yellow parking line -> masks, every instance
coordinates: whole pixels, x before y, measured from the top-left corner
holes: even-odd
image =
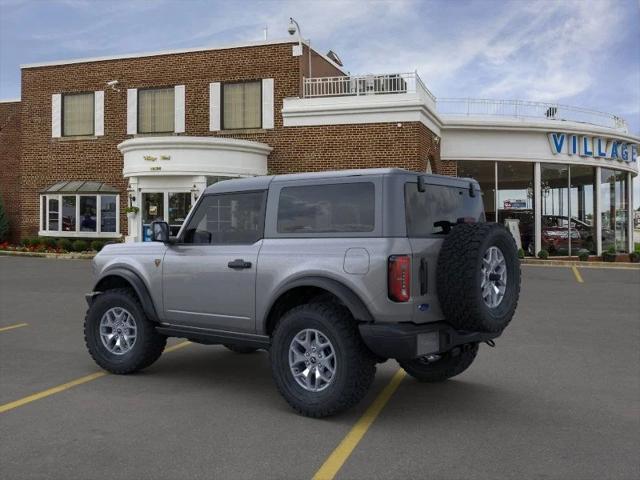
[[[394,375],[391,380],[366,411],[314,475],[313,480],[329,480],[333,479],[361,440],[387,403],[402,381],[406,374],[403,369],[399,369]]]
[[[64,391],[74,387],[97,379],[110,374],[104,371],[100,371],[89,375],[84,376],[69,382],[57,386],[37,393],[6,404],[0,405],[0,414],[8,411],[25,405]],[[168,353],[184,347],[190,344],[192,342],[186,341],[167,348],[164,352]]]
[[[584,281],[581,275],[576,266],[572,266],[571,268],[578,283],[584,283]]]
[[[2,332],[14,329],[28,326],[28,324],[26,323],[18,323],[20,324],[16,324],[0,328],[0,332]]]

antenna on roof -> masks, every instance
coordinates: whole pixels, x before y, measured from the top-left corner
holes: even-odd
[[[329,50],[331,51],[327,52],[326,56],[339,66],[341,67],[344,65],[343,64],[339,56],[332,50]]]
[[[264,37],[264,41],[267,41],[268,39],[268,25],[265,25],[263,29]]]

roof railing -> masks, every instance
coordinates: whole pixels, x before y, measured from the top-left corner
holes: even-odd
[[[304,98],[323,97],[352,96],[413,93],[424,92],[435,103],[435,97],[426,87],[416,72],[409,73],[373,74],[342,76],[305,78],[303,94]]]
[[[519,100],[503,100],[460,98],[437,98],[437,110],[439,114],[448,115],[475,116],[496,116],[529,119],[533,118],[562,121],[570,121],[595,125],[625,131],[629,131],[625,119],[612,114],[590,109],[560,104]]]

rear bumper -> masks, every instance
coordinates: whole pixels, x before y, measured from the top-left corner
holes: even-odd
[[[502,333],[470,332],[457,330],[445,322],[435,322],[421,325],[407,323],[389,324],[361,324],[359,327],[361,335],[366,345],[377,355],[384,358],[408,359],[426,355],[442,353],[450,350],[458,345],[488,341],[498,337]]]

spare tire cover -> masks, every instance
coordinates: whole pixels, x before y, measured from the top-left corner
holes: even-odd
[[[438,259],[436,276],[438,297],[440,305],[448,323],[460,330],[490,332],[494,333],[501,332],[510,322],[515,312],[519,297],[521,276],[516,244],[510,232],[502,225],[495,223],[457,224],[447,236],[443,243]]]

